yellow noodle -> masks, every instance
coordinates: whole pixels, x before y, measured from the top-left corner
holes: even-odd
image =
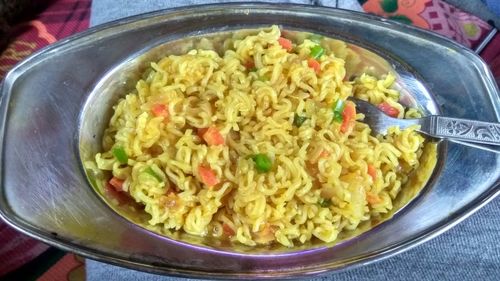
[[[213,44],[205,39],[202,43],[208,50],[192,50],[184,55],[170,55],[151,65],[151,71],[137,82],[136,89],[118,101],[103,140],[103,152],[96,155],[94,169],[111,171],[113,176],[124,181],[122,189],[145,208],[150,217],[149,224],[201,236],[211,236],[252,246],[276,242],[289,247],[316,239],[326,242],[334,242],[342,231],[355,229],[361,223],[393,209],[393,201],[413,170],[418,167],[425,139],[413,127],[403,130],[392,128],[386,136],[371,136],[371,129],[362,121],[363,115],[358,113],[350,131],[342,132],[340,123],[334,121],[332,107],[335,102],[354,95],[376,105],[385,102],[398,110],[400,118],[421,116],[415,108],[407,110],[398,102],[399,93],[392,88],[396,78],[390,73],[380,79],[364,74],[352,82],[346,81],[346,61],[354,55],[341,44],[338,54],[328,51],[318,59],[321,69],[318,73],[308,66],[311,48],[318,44],[306,39],[289,53],[279,45],[280,30],[274,26],[243,38],[231,40],[222,56],[213,51]],[[196,134],[199,128],[216,127],[226,141],[223,145],[208,145]],[[268,173],[259,173],[251,156],[259,153],[266,154],[273,163]],[[199,166],[211,169],[220,183],[209,187],[201,181]],[[112,151],[121,147],[129,158],[127,163],[120,163]],[[154,107],[159,104],[164,104],[169,116],[154,116]],[[293,125],[296,114],[307,118],[301,126]],[[250,71],[245,66],[249,61],[255,65],[257,71]],[[369,169],[375,170],[376,177],[369,176]]]

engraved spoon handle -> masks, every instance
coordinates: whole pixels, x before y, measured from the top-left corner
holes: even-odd
[[[472,120],[453,118],[438,116],[434,115],[426,117],[422,118],[427,120],[422,128],[422,132],[427,133],[432,136],[440,138],[447,138],[451,140],[456,140],[462,142],[470,142],[500,146],[500,123],[476,121]]]

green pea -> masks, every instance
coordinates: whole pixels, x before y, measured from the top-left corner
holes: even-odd
[[[270,158],[267,155],[260,153],[259,154],[253,155],[252,158],[254,160],[257,171],[262,173],[270,171],[270,170],[272,166],[272,162]]]

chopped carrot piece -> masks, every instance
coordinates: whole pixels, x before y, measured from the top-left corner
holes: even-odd
[[[293,46],[292,45],[292,41],[288,39],[281,37],[278,39],[278,43],[282,46],[281,47],[285,49],[289,52],[292,51]]]
[[[370,175],[374,182],[376,180],[377,176],[376,168],[373,165],[369,164],[368,163],[368,167],[367,171],[369,175]]]
[[[208,145],[223,145],[225,142],[224,138],[220,132],[216,127],[209,127],[206,132],[204,132],[202,136]]]
[[[164,119],[168,119],[169,115],[168,107],[164,104],[156,104],[154,105],[153,105],[151,110],[152,110],[154,116],[158,117],[160,116],[166,118]]]
[[[326,150],[324,150],[320,153],[319,158],[325,158],[329,156],[331,154]]]
[[[382,199],[377,195],[370,192],[367,192],[366,195],[367,202],[371,205],[373,205],[382,202]]]
[[[354,104],[350,102],[347,102],[344,109],[342,113],[343,119],[342,124],[340,128],[341,132],[344,133],[348,132],[352,127],[353,122],[352,122],[355,118],[356,114],[356,110]]]
[[[319,73],[321,71],[321,67],[320,63],[316,60],[311,58],[311,59],[308,60],[308,66],[313,69],[316,73]]]
[[[198,171],[201,179],[204,184],[210,187],[214,186],[220,182],[216,175],[216,173],[211,169],[207,167],[201,165],[198,167]]]
[[[135,201],[129,197],[131,196],[127,193],[122,191],[117,191],[115,187],[113,186],[108,182],[105,186],[105,194],[106,198],[107,198],[114,201],[119,205],[130,204]]]
[[[207,132],[208,128],[198,128],[197,131],[197,135],[201,138],[199,139],[203,139],[203,135]]]
[[[246,69],[250,69],[249,70],[254,68],[255,66],[255,64],[253,60],[248,60],[250,61],[246,61],[244,65]]]
[[[117,191],[123,191],[123,186],[124,180],[118,179],[120,178],[112,177],[109,182],[110,185]]]
[[[228,224],[224,223],[223,226],[223,232],[226,236],[231,237],[235,235],[236,234],[235,232]]]
[[[378,108],[386,114],[392,117],[398,117],[399,114],[399,110],[396,108],[392,106],[388,103],[386,102],[382,102],[382,103],[378,105]]]

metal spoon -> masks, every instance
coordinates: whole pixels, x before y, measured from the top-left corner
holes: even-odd
[[[399,119],[388,116],[375,106],[365,101],[355,98],[348,98],[356,104],[357,110],[365,115],[364,122],[368,124],[374,133],[379,134],[386,134],[388,127],[397,126],[403,129],[413,125],[420,125],[419,132],[435,138],[446,139],[457,143],[498,153],[500,153],[500,123],[479,121],[446,117],[434,115],[413,119]]]

